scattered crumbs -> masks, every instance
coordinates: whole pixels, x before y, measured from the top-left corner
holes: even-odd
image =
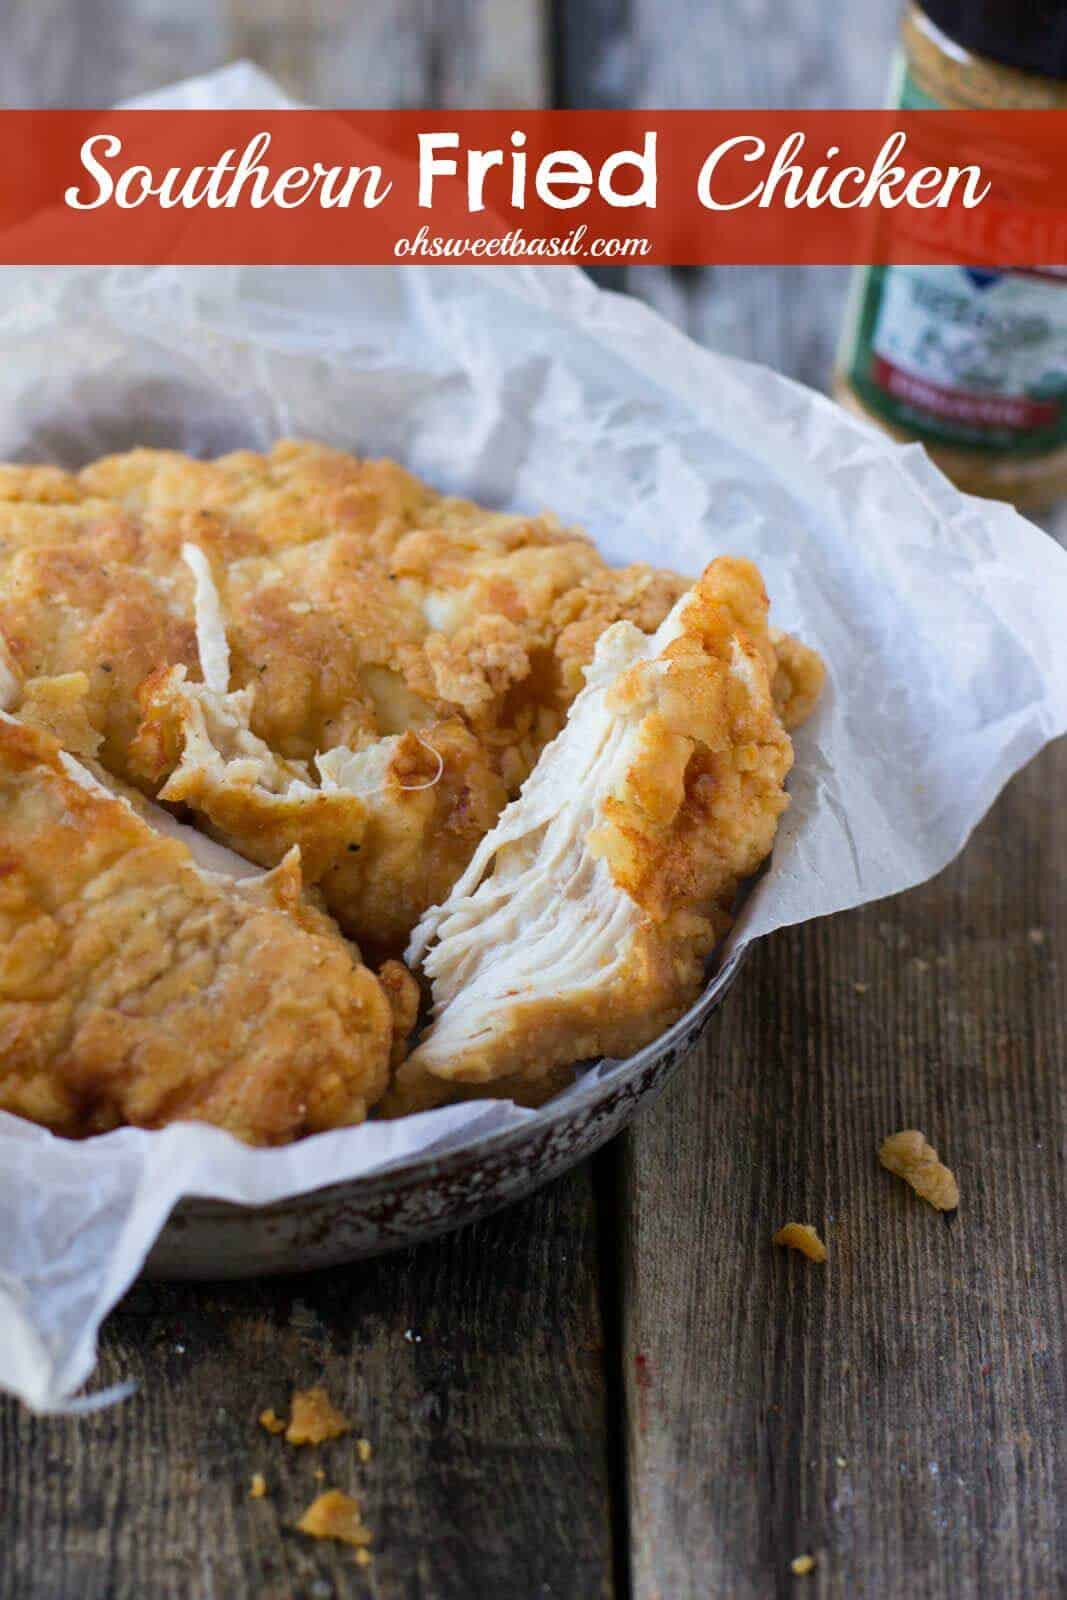
[[[361,1567],[367,1567],[371,1565],[373,1558],[371,1551],[364,1545],[356,1549],[354,1561]]]
[[[260,1413],[258,1420],[261,1426],[269,1433],[274,1435],[284,1432],[287,1424],[277,1416],[273,1408],[269,1408]]]
[[[403,1338],[409,1343],[413,1342],[417,1343],[422,1342],[421,1335],[419,1335],[410,1328],[404,1331]]]
[[[299,1530],[317,1539],[329,1539],[345,1543],[363,1549],[372,1542],[372,1533],[363,1523],[359,1502],[341,1490],[330,1489],[317,1497],[305,1512],[297,1526]]]
[[[791,1570],[795,1576],[804,1576],[810,1574],[815,1568],[815,1559],[809,1554],[803,1554],[794,1558],[791,1563]]]
[[[341,1436],[351,1431],[352,1425],[331,1403],[323,1386],[315,1386],[305,1391],[295,1390],[290,1405],[291,1416],[285,1435],[287,1443],[294,1445],[316,1445]]]
[[[1044,944],[1046,940],[1046,932],[1044,928],[1036,926],[1029,929],[1027,937],[1031,945],[1038,947]]]
[[[773,1243],[799,1251],[811,1260],[817,1262],[824,1262],[827,1258],[827,1248],[812,1225],[790,1222],[778,1230],[773,1237]]]
[[[360,1460],[363,1464],[367,1464],[371,1461],[373,1454],[373,1449],[370,1441],[366,1437],[362,1437],[357,1440],[357,1452]]]
[[[903,1130],[887,1138],[879,1148],[879,1160],[888,1171],[902,1178],[924,1199],[938,1210],[953,1211],[959,1206],[959,1193],[956,1180],[951,1170],[941,1163],[937,1152],[919,1130]]]
[[[264,1498],[267,1493],[267,1488],[266,1481],[263,1475],[257,1472],[252,1477],[249,1498],[256,1500]]]
[[[869,983],[856,981],[852,983],[853,992],[857,995],[863,995],[867,993],[869,989]]]

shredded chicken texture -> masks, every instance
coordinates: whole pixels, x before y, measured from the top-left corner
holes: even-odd
[[[699,583],[642,564],[612,569],[585,536],[550,516],[505,515],[432,490],[398,465],[286,440],[264,455],[245,450],[205,463],[171,451],[133,450],[74,472],[0,465],[0,710],[14,715],[36,754],[0,827],[0,886],[10,946],[0,957],[0,1105],[77,1135],[129,1121],[152,1127],[185,1115],[216,1122],[255,1142],[275,1142],[364,1117],[397,1072],[391,1110],[487,1092],[538,1104],[566,1082],[576,1060],[631,1049],[658,1034],[698,991],[704,956],[727,926],[734,891],[770,850],[792,750],[785,730],[810,713],[822,684],[819,657],[788,635],[770,632],[760,576],[746,562],[718,561]],[[412,959],[425,954],[436,1017],[412,1067],[402,1065],[419,1007],[419,988],[400,958],[417,927]],[[231,851],[274,876],[225,886],[198,870],[189,849],[194,829],[197,854]],[[77,797],[71,823],[46,814],[62,783]],[[85,832],[73,862],[57,854]]]
[[[213,1123],[254,1144],[277,1144],[314,1131],[360,1122],[385,1088],[393,1033],[390,998],[329,920],[304,899],[296,852],[271,874],[234,883],[200,869],[182,840],[159,834],[127,800],[111,793],[47,734],[4,716],[0,729],[0,1106],[67,1135],[82,1136],[127,1123],[150,1128],[183,1118]]]
[[[434,1005],[431,1028],[398,1073],[387,1106],[395,1114],[437,1101],[455,1084],[483,1084],[505,1079],[534,1083],[566,1062],[629,1053],[659,1035],[697,995],[708,953],[728,927],[738,886],[766,858],[787,801],[783,786],[794,756],[770,689],[777,659],[767,626],[768,603],[759,574],[749,562],[724,558],[712,563],[651,637],[622,621],[606,630],[566,726],[478,850],[446,901],[426,915],[412,937],[407,956],[431,981]]]
[[[638,564],[612,569],[585,536],[547,516],[504,515],[434,491],[392,462],[362,460],[316,444],[284,440],[263,456],[244,450],[208,463],[147,448],[100,460],[76,474],[40,467],[0,467],[0,694],[10,710],[27,680],[86,676],[78,748],[94,750],[108,771],[195,813],[200,825],[263,865],[274,865],[298,841],[308,881],[319,883],[331,911],[374,960],[400,953],[420,914],[445,896],[486,833],[560,728],[603,630],[620,619],[654,632],[688,585],[686,578]],[[790,717],[809,707],[818,658],[783,635],[771,678]],[[362,802],[363,828],[344,796],[321,801],[321,760],[346,771]]]

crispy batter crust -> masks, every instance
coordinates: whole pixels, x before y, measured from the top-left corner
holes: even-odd
[[[499,1081],[534,1083],[566,1062],[630,1053],[661,1034],[699,991],[706,956],[727,928],[739,884],[768,855],[786,799],[784,784],[793,752],[770,690],[777,657],[767,629],[768,603],[758,571],[748,562],[724,558],[712,563],[652,642],[623,627],[603,635],[589,686],[577,702],[567,728],[488,839],[444,906],[430,913],[412,939],[410,958],[424,956],[435,999],[434,1025],[398,1073],[385,1104],[386,1114],[402,1114],[443,1098],[432,1080],[475,1085]]]
[[[251,822],[218,814],[231,809],[216,789],[203,813],[206,825],[260,862],[277,862],[295,839],[343,925],[376,955],[398,952],[420,912],[446,893],[478,842],[559,728],[601,631],[621,616],[654,629],[684,587],[684,579],[641,566],[609,569],[588,540],[549,517],[507,516],[435,492],[389,461],[365,461],[313,444],[284,440],[265,455],[244,451],[207,463],[174,452],[139,450],[98,461],[76,475],[43,468],[0,468],[0,639],[19,679],[86,673],[85,713],[106,769],[155,793],[167,783],[166,754],[180,761],[179,747],[144,720],[143,686],[177,665],[198,681],[202,668],[194,623],[195,580],[182,554],[190,543],[201,553],[219,590],[232,662],[231,688],[250,692],[249,727],[281,761],[308,763],[320,752],[343,746],[359,751],[383,737],[419,730],[446,755],[439,793],[414,800],[397,787],[379,813],[360,862],[320,871],[307,831],[278,807]]]
[[[263,456],[246,450],[206,463],[170,451],[136,450],[70,474],[46,467],[0,467],[0,705],[261,865],[279,869],[269,890],[213,888],[197,962],[219,968],[208,995],[173,1001],[181,1044],[149,1043],[151,1025],[122,987],[125,955],[112,951],[108,982],[120,996],[105,1022],[84,1020],[95,991],[71,905],[56,906],[71,994],[48,1001],[52,1044],[37,1051],[17,972],[0,1027],[22,1053],[0,1086],[41,1119],[71,1132],[197,1114],[265,1143],[362,1116],[381,1090],[385,1055],[398,1064],[418,1006],[414,981],[394,962],[376,983],[301,892],[306,886],[375,962],[398,955],[427,908],[444,902],[502,812],[561,730],[608,629],[656,631],[687,590],[687,579],[640,564],[612,570],[585,537],[548,516],[507,516],[434,491],[390,461],[364,461],[320,445],[284,440]],[[726,927],[735,888],[771,848],[790,751],[784,730],[810,713],[822,683],[821,662],[794,639],[768,631],[763,586],[747,562],[715,563],[681,630],[619,680],[607,712],[638,731],[629,765],[600,807],[585,859],[631,916],[610,986],[572,974],[563,1003],[555,991],[506,996],[507,1048],[494,1038],[438,1077],[419,1064],[399,1077],[394,1104],[428,1104],[486,1082],[531,1104],[546,1096],[576,1058],[632,1049],[657,1035],[698,990],[704,954]],[[93,843],[85,871],[131,877],[113,911],[115,936],[185,948],[186,901],[199,905],[208,885],[118,799],[129,864],[107,855],[106,829],[82,796],[77,814]],[[209,1013],[219,1028],[253,1011],[253,977],[232,956],[238,946],[279,976],[269,1032],[238,1071],[239,1052],[207,1043]],[[4,914],[26,950],[53,870],[51,821],[43,853],[6,873]],[[329,945],[320,991],[303,945],[285,969],[286,941],[307,936]],[[41,757],[20,802],[70,780]],[[245,925],[270,914],[282,930],[262,942]],[[367,1013],[346,1032],[347,983]],[[303,1063],[283,1086],[282,1051]],[[203,625],[206,593],[218,628]]]
[[[182,843],[159,835],[125,802],[78,780],[47,733],[3,719],[0,733],[0,1106],[69,1135],[86,1135],[126,1123],[153,1128],[181,1118],[212,1122],[255,1144],[277,1144],[314,1131],[361,1121],[385,1087],[392,1036],[391,1006],[378,982],[323,915],[303,900],[295,856],[268,877],[237,886],[199,872]]]

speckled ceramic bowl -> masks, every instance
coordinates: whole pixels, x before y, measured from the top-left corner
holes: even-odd
[[[406,1162],[379,1173],[258,1209],[192,1198],[178,1206],[148,1259],[146,1273],[159,1278],[235,1278],[311,1269],[350,1261],[408,1245],[474,1221],[537,1189],[586,1157],[617,1133],[643,1105],[650,1105],[701,1037],[742,962],[743,952],[724,962],[712,975],[701,998],[668,1032],[630,1059],[586,1080],[579,1090],[546,1106],[524,1125],[450,1149],[446,1154]]]

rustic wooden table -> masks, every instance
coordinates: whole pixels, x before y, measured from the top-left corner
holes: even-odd
[[[526,1203],[445,1241],[348,1270],[244,1286],[137,1286],[105,1326],[98,1380],[140,1379],[137,1397],[85,1421],[38,1420],[11,1402],[0,1405],[0,1596],[5,1600],[320,1600],[349,1595],[452,1597],[762,1597],[790,1595],[1053,1600],[1067,1592],[1064,1091],[1067,935],[1067,747],[1061,742],[1010,785],[959,861],[933,883],[892,901],[775,937],[757,949],[706,1044],[655,1109],[595,1161]],[[246,54],[311,102],[356,104],[863,105],[881,99],[895,25],[895,0],[815,7],[806,0],[582,0],[203,0],[5,0],[0,99],[5,105],[103,103]],[[625,283],[702,339],[824,386],[840,315],[843,275],[830,269],[638,270]],[[377,1550],[372,1568],[291,1533],[292,1519],[317,1487],[312,1465],[255,1426],[263,1404],[284,1405],[291,1385],[322,1381],[375,1444],[374,1462],[354,1470],[344,1441],[319,1453],[328,1474],[359,1479]],[[923,1127],[958,1171],[964,1204],[949,1224],[878,1168],[879,1137],[905,1124]],[[825,1269],[770,1247],[771,1232],[792,1216],[816,1220],[831,1245]],[[793,1578],[789,1561],[804,1552],[817,1558],[810,1577]],[[252,1471],[268,1475],[271,1497],[248,1500]]]

